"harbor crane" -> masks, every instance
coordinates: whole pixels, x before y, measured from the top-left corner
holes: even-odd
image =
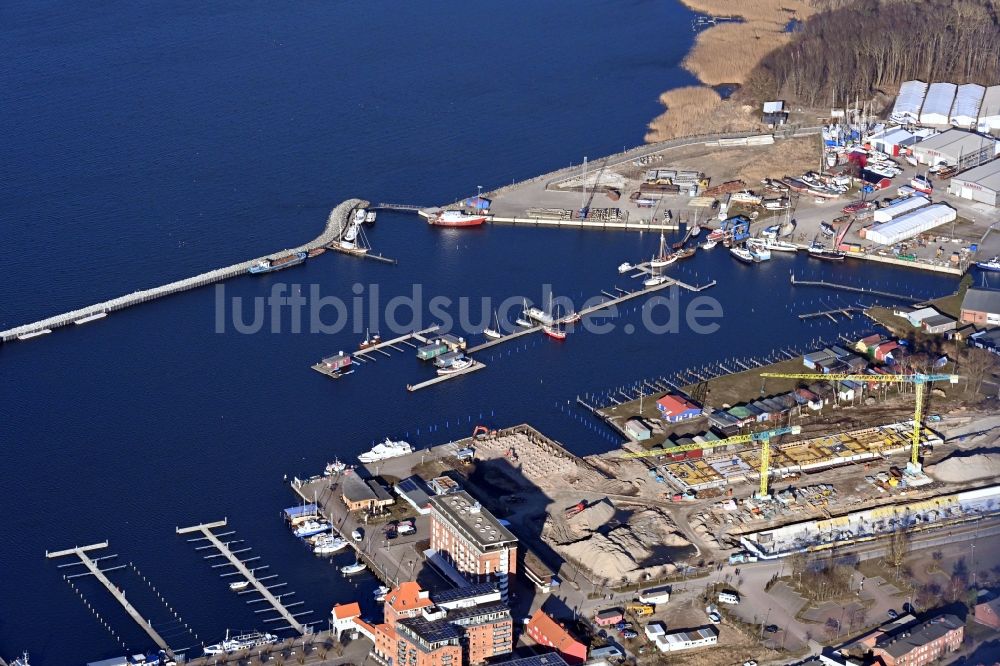
[[[927,384],[942,381],[947,381],[952,384],[957,384],[960,376],[949,374],[902,374],[898,375],[888,374],[883,375],[875,374],[849,374],[789,373],[761,373],[761,378],[775,378],[838,381],[872,382],[887,383],[907,383],[915,385],[915,407],[913,417],[913,427],[911,439],[911,457],[910,462],[907,466],[907,471],[912,474],[919,474],[922,470],[919,461],[920,439],[925,388]]]
[[[760,477],[759,498],[767,497],[770,468],[770,439],[787,434],[797,434],[801,433],[801,426],[786,426],[768,430],[733,436],[723,439],[695,444],[687,444],[665,449],[649,450],[638,452],[630,452],[623,454],[622,458],[641,458],[655,456],[672,455],[697,450],[715,448],[735,444],[760,442]]]

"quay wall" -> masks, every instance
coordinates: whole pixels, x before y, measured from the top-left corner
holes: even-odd
[[[294,253],[322,247],[338,238],[347,224],[354,209],[368,205],[366,201],[359,199],[348,199],[337,206],[330,212],[323,232],[313,240],[297,247],[289,248],[256,258],[149,289],[141,290],[99,303],[0,332],[0,341],[7,342],[20,336],[67,325],[77,320],[96,314],[111,312],[166,296],[228,279],[247,272],[250,266],[261,259],[274,259]]]

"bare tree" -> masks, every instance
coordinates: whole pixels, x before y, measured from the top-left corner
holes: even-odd
[[[979,393],[985,378],[997,370],[998,365],[998,361],[996,356],[990,352],[983,349],[975,348],[971,348],[967,351],[963,365],[963,371],[967,381],[967,388],[974,393]]]
[[[890,537],[887,549],[887,560],[896,570],[896,577],[898,578],[899,567],[902,565],[910,550],[911,541],[909,533],[905,525],[899,524]]]

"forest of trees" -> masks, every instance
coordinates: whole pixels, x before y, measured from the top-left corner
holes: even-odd
[[[867,99],[879,93],[894,94],[901,82],[911,79],[992,85],[1000,82],[1000,0],[816,0],[827,9],[811,17],[789,44],[768,54],[749,77],[742,93],[752,99],[784,99],[811,106],[843,105],[846,100]]]

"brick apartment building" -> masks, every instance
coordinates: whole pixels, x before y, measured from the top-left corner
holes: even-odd
[[[370,624],[358,618],[353,619],[355,627],[375,643],[372,654],[377,661],[388,666],[459,666],[481,664],[493,657],[511,653],[513,646],[513,621],[508,607],[500,601],[500,592],[495,584],[485,584],[447,591],[434,599],[415,582],[405,582],[387,594],[383,609],[385,621],[380,624]]]
[[[936,617],[916,625],[906,626],[879,637],[872,651],[873,656],[879,658],[888,666],[924,666],[951,652],[958,651],[964,639],[964,623],[954,615],[947,614]]]
[[[518,539],[490,513],[465,491],[458,491],[447,495],[430,497],[431,534],[430,549],[438,553],[469,581],[474,583],[494,581],[498,584],[503,600],[507,599],[508,577],[516,572]]]

